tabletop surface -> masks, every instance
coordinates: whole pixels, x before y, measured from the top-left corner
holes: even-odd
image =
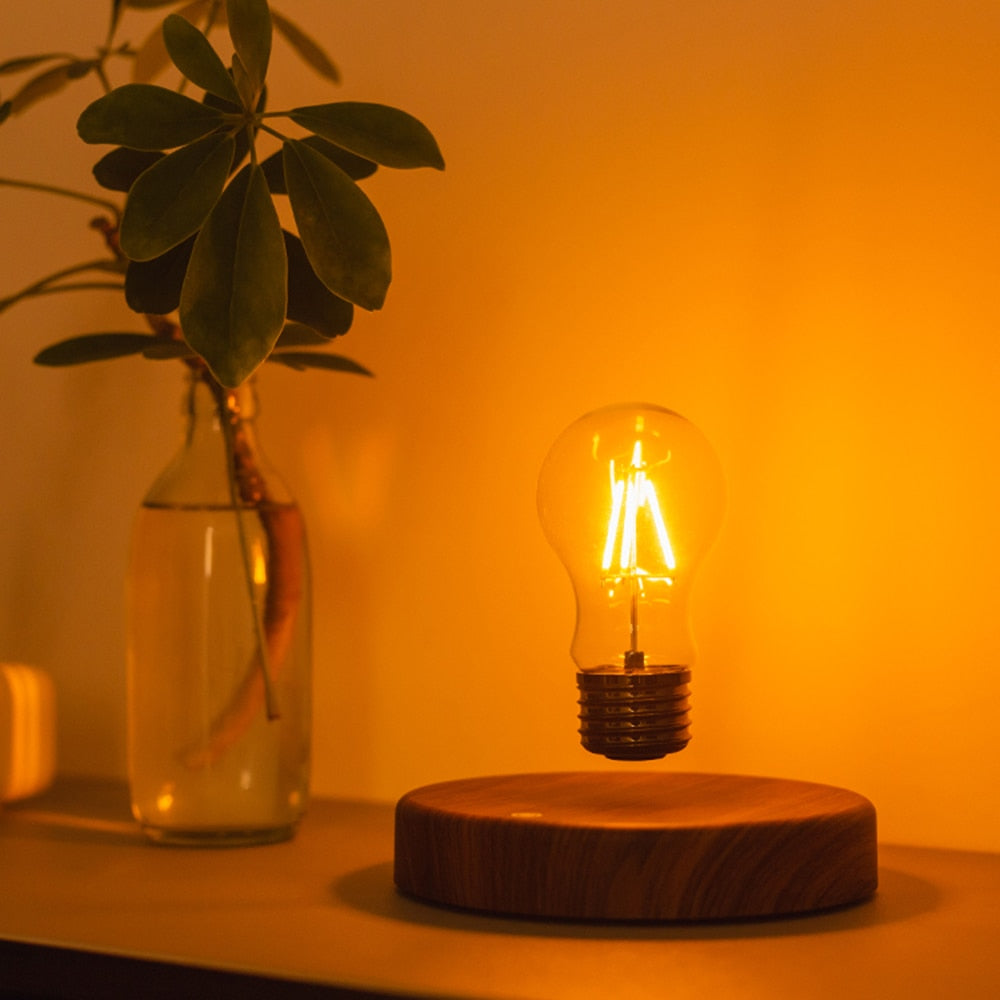
[[[393,806],[384,804],[317,799],[293,842],[263,847],[228,849],[163,848],[146,844],[129,818],[125,788],[113,783],[69,780],[39,798],[0,808],[0,988],[25,987],[29,959],[41,994],[98,998],[107,973],[136,960],[207,976],[216,973],[252,975],[285,990],[279,995],[389,995],[480,998],[769,998],[992,998],[1000,995],[1000,855],[880,845],[880,888],[873,901],[805,918],[706,924],[630,924],[536,921],[494,917],[431,906],[399,895],[392,882]],[[70,953],[77,959],[72,965],[56,960]]]

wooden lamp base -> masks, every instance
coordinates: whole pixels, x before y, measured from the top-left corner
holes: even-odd
[[[877,886],[876,813],[868,799],[844,789],[799,781],[728,775],[617,772],[532,774],[467,779],[426,786],[406,794],[396,806],[395,881],[400,890],[424,900],[493,913],[559,919],[624,920],[721,920],[811,912],[865,900]]]

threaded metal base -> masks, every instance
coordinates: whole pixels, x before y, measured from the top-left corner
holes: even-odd
[[[690,740],[689,715],[690,669],[680,666],[647,666],[638,671],[627,672],[610,667],[578,673],[581,742],[586,750],[614,760],[654,760],[683,749]]]

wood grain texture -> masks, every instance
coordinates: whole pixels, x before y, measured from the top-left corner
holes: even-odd
[[[870,801],[852,792],[816,783],[732,775],[633,773],[515,774],[462,780],[422,787],[405,795],[396,806],[394,879],[400,890],[429,901],[496,913],[555,918],[623,920],[694,920],[729,919],[809,912],[863,900],[874,894],[877,883],[876,813]]]

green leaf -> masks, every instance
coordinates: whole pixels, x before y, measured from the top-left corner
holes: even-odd
[[[139,9],[151,9],[174,5],[179,0],[125,0],[125,5],[132,8]],[[201,0],[200,6],[208,6],[212,0]]]
[[[58,367],[118,358],[141,353],[152,346],[158,339],[151,334],[127,332],[108,332],[87,334],[67,339],[45,348],[35,356],[34,362],[40,365]]]
[[[203,33],[183,17],[177,14],[170,14],[163,23],[164,42],[172,61],[186,78],[202,89],[238,105],[240,96],[226,67]]]
[[[155,85],[131,83],[116,88],[88,106],[80,116],[77,126],[81,139],[90,144],[108,143],[143,150],[171,149],[204,137],[224,124],[225,118],[222,112],[185,96]]]
[[[133,150],[126,147],[118,147],[105,154],[95,165],[92,171],[97,182],[105,189],[122,192],[128,191],[139,175],[163,157],[162,152]]]
[[[340,75],[335,65],[319,44],[295,24],[276,11],[272,11],[271,15],[274,26],[304,61],[322,76],[334,83],[340,83]]]
[[[72,81],[80,78],[90,72],[96,64],[93,60],[74,60],[48,69],[26,82],[10,99],[11,114],[19,114],[42,99],[60,92]]]
[[[351,153],[316,135],[312,135],[300,140],[336,164],[354,181],[363,179],[375,173],[378,168],[375,163]],[[279,150],[261,162],[270,190],[275,194],[287,194],[285,181],[282,150]]]
[[[367,309],[379,309],[383,303],[391,280],[391,256],[388,236],[378,212],[358,186],[336,165],[300,140],[286,140],[283,147],[286,182],[292,209],[303,245],[315,272],[325,286],[336,295]]]
[[[125,278],[125,293],[126,303],[133,311],[144,314],[167,315],[178,308],[182,286],[195,239],[193,235],[186,240],[163,254],[148,261],[129,261]]]
[[[132,75],[133,82],[150,82],[170,65],[170,60],[164,41],[161,25],[157,25],[136,50],[133,62]],[[193,24],[213,13],[215,22],[220,20],[220,15],[224,16],[224,7],[213,8],[222,0],[195,0],[175,12]],[[174,5],[178,0],[159,0],[148,4],[149,7]],[[138,6],[136,0],[132,0],[128,6]]]
[[[159,256],[189,237],[200,228],[223,192],[236,146],[232,136],[215,134],[196,141],[171,153],[148,168],[133,184],[122,216],[120,243],[123,252],[132,260],[149,260]]]
[[[238,54],[234,53],[232,59],[232,75],[243,105],[248,106],[253,103],[255,96],[255,88]]]
[[[215,95],[210,92],[206,92],[203,96],[203,103],[220,111],[227,114],[242,116],[243,112],[242,105],[233,102]],[[257,113],[265,111],[266,97],[266,93],[262,93],[256,108]]]
[[[311,368],[350,373],[372,377],[373,373],[368,369],[350,359],[340,355],[331,354],[309,351],[280,351],[269,355],[268,361],[282,364],[295,370],[302,371]]]
[[[296,108],[287,114],[299,125],[358,155],[388,167],[401,168],[433,167],[444,170],[444,161],[433,135],[420,121],[407,113],[385,105],[361,102],[339,102]]]
[[[236,149],[231,170],[232,174],[240,167],[250,151],[250,139],[246,128],[241,128],[235,133]],[[242,112],[239,107],[224,99],[207,92],[203,95],[203,102],[225,113],[237,114]],[[266,104],[267,92],[265,87],[260,94],[256,110],[259,114],[265,110]],[[253,128],[256,136],[257,128]]]
[[[226,0],[226,7],[229,31],[235,52],[247,74],[255,95],[262,87],[267,73],[272,41],[272,30],[270,13],[267,0]]]
[[[165,340],[157,338],[156,342],[142,352],[143,357],[152,360],[169,360],[183,358],[193,358],[198,357],[184,341]]]
[[[289,348],[306,347],[321,347],[329,344],[329,338],[325,337],[309,326],[296,322],[289,322],[284,325],[275,346],[275,350]]]
[[[38,55],[13,58],[0,63],[0,75],[15,74],[31,68],[44,62],[49,62],[55,60],[74,61],[75,57],[66,53],[47,53]]]
[[[288,264],[288,318],[312,328],[325,338],[333,338],[348,332],[353,320],[353,305],[329,291],[316,275],[300,240],[286,230],[283,234]]]
[[[284,323],[287,300],[287,266],[281,226],[259,165],[248,165],[232,180],[196,238],[181,295],[180,318],[186,341],[202,357],[222,385],[233,388],[243,382],[270,353]]]

